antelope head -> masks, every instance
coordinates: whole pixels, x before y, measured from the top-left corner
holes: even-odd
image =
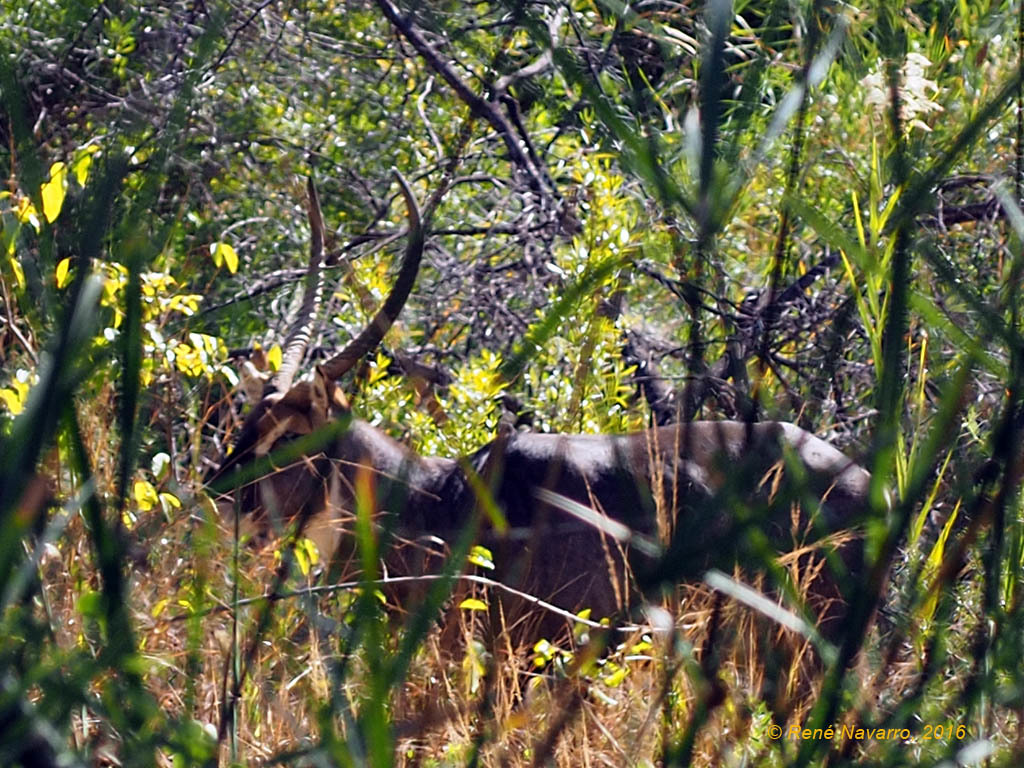
[[[265,534],[269,524],[301,518],[304,522],[338,499],[338,479],[322,446],[311,444],[301,453],[281,449],[315,433],[323,434],[326,425],[337,424],[340,432],[349,422],[349,406],[336,381],[378,345],[400,313],[414,285],[422,257],[425,240],[423,216],[418,203],[406,180],[394,171],[408,210],[409,234],[399,273],[388,297],[364,330],[339,352],[315,368],[312,376],[296,381],[296,375],[306,353],[323,291],[324,224],[318,195],[311,178],[307,185],[311,247],[301,306],[287,334],[280,369],[272,376],[263,375],[247,360],[241,372],[242,386],[253,405],[230,452],[224,456],[219,468],[207,479],[207,485],[221,492],[216,501],[222,513],[237,507],[250,530]],[[233,495],[229,478],[237,470],[244,470]]]

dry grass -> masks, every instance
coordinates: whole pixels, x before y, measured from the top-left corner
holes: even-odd
[[[477,749],[479,766],[655,766],[666,744],[681,737],[697,711],[710,712],[693,741],[693,765],[784,765],[795,753],[797,743],[773,741],[765,732],[769,724],[804,725],[817,698],[820,670],[804,641],[700,587],[686,587],[669,603],[678,605],[675,637],[630,635],[597,660],[563,642],[547,664],[536,667],[530,647],[510,648],[508,633],[488,638],[486,614],[450,610],[446,624],[433,627],[389,700],[387,711],[395,738],[396,764],[411,766],[465,765]],[[130,567],[131,606],[148,689],[167,714],[192,717],[212,732],[219,726],[235,654],[255,649],[237,707],[235,764],[260,765],[319,744],[323,716],[345,737],[349,727],[339,713],[339,700],[357,716],[374,686],[373,662],[365,647],[347,656],[348,671],[340,688],[335,682],[346,618],[352,614],[352,592],[276,601],[266,630],[254,639],[260,604],[240,607],[237,648],[233,636],[230,588],[232,549],[227,534],[176,518],[152,535],[146,565]],[[857,724],[860,714],[893,709],[910,694],[921,673],[923,648],[907,641],[892,648],[875,633],[859,659],[837,724]],[[85,528],[75,519],[60,544],[60,557],[45,564],[44,584],[57,646],[66,649],[87,644],[100,653],[100,633],[83,621],[77,601],[96,585]],[[242,597],[264,594],[279,566],[273,549],[241,549],[239,577]],[[91,744],[116,765],[121,736],[77,715],[72,721],[76,745]],[[992,732],[1006,744],[1018,730],[1017,718],[1005,708],[993,715]],[[393,608],[381,638],[388,651],[396,649],[406,614]],[[845,750],[849,759],[875,759],[886,752],[885,742],[855,742]],[[956,616],[957,637],[970,638],[979,625],[966,606]],[[936,756],[937,745],[922,744],[916,752],[922,759]],[[221,765],[232,762],[229,737],[220,750]],[[940,712],[956,703],[931,698]],[[310,583],[310,578],[294,578],[288,587]],[[209,613],[187,619],[190,608]],[[333,715],[324,713],[334,695]],[[965,595],[977,587],[966,581]]]
[[[700,586],[686,586],[665,602],[677,631],[667,636],[653,633],[611,638],[607,651],[595,656],[577,647],[582,628],[548,649],[546,662],[540,663],[529,632],[489,632],[487,614],[452,607],[426,637],[402,681],[390,695],[388,714],[395,736],[397,763],[412,766],[464,765],[477,750],[479,766],[654,766],[666,745],[684,733],[697,711],[709,712],[693,743],[694,765],[731,765],[744,758],[772,764],[780,759],[779,746],[763,734],[768,723],[803,723],[815,700],[821,669],[806,641]],[[220,728],[236,665],[243,678],[234,722],[220,751],[221,764],[257,765],[318,745],[325,716],[344,737],[351,726],[338,712],[344,708],[357,717],[375,685],[375,660],[397,649],[407,606],[389,606],[379,639],[385,653],[344,652],[346,628],[354,615],[352,590],[275,601],[261,631],[264,603],[242,605],[233,621],[234,550],[230,531],[198,522],[200,507],[168,520],[157,510],[134,522],[131,534],[147,555],[129,566],[130,603],[148,689],[167,715],[192,718],[213,734]],[[60,555],[46,563],[43,583],[58,647],[89,645],[98,653],[101,633],[82,621],[79,599],[98,586],[86,527],[75,517],[60,542]],[[237,583],[241,600],[267,594],[282,562],[274,548],[241,547],[238,554]],[[902,656],[882,679],[865,660],[856,672],[866,706],[872,706],[883,686],[891,695],[918,667]],[[116,757],[120,738],[78,718],[74,723],[76,743],[110,744],[105,752]],[[807,558],[783,559],[799,592],[805,592],[812,573],[801,565]],[[298,590],[316,581],[294,569],[282,590]],[[100,467],[106,490],[113,467]],[[344,682],[336,683],[340,663],[345,664]],[[490,603],[491,596],[477,588],[476,596]]]
[[[639,766],[656,764],[663,743],[686,727],[698,701],[712,704],[711,719],[698,735],[695,763],[718,766],[737,750],[764,756],[772,746],[754,736],[767,717],[759,692],[774,690],[768,705],[779,722],[801,722],[813,701],[815,665],[804,643],[697,587],[682,590],[675,638],[632,635],[596,660],[564,643],[542,667],[529,647],[512,648],[507,633],[488,638],[485,615],[470,611],[450,611],[447,626],[435,626],[415,657],[405,680],[392,695],[390,711],[402,765],[462,765],[479,744],[481,765]],[[254,765],[317,743],[322,705],[335,693],[357,714],[373,680],[365,649],[350,655],[345,683],[336,691],[334,681],[345,620],[351,615],[352,593],[276,601],[263,636],[253,638],[262,605],[240,607],[237,646],[230,610],[232,548],[227,534],[178,518],[148,537],[147,563],[130,570],[131,603],[149,689],[168,714],[190,716],[212,731],[219,726],[235,653],[255,652],[242,686],[237,719],[237,761]],[[73,522],[61,544],[61,559],[47,565],[45,587],[60,647],[95,642],[96,633],[82,625],[77,600],[95,585],[83,526]],[[241,549],[239,579],[241,598],[261,595],[272,582],[279,562],[272,547],[259,552]],[[392,650],[401,632],[401,611],[393,611],[382,640]],[[292,578],[289,589],[309,583],[310,578]],[[82,722],[80,739],[97,738]],[[715,682],[710,686],[701,681],[702,672]],[[783,666],[765,666],[768,656]]]

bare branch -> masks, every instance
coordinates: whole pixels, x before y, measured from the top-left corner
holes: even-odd
[[[508,88],[518,80],[535,76],[544,72],[551,67],[553,60],[553,50],[559,43],[559,30],[565,18],[565,7],[559,7],[548,26],[548,30],[550,38],[550,45],[535,60],[516,71],[503,76],[496,81],[493,87],[494,98],[500,97],[506,93]]]
[[[376,0],[377,4],[390,22],[410,43],[429,65],[453,88],[460,99],[471,109],[472,113],[486,120],[502,137],[513,163],[526,173],[530,187],[536,192],[557,198],[557,192],[547,178],[546,171],[537,167],[519,141],[515,128],[494,102],[487,100],[474,92],[456,73],[450,64],[444,60],[409,19],[404,17],[390,0]]]

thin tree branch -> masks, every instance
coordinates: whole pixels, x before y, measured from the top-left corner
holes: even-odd
[[[529,186],[537,193],[557,199],[557,193],[545,180],[546,173],[537,168],[518,139],[516,130],[509,120],[496,105],[477,94],[458,76],[452,67],[430,44],[409,18],[403,17],[396,6],[389,0],[376,0],[377,5],[395,28],[439,75],[451,86],[458,96],[471,110],[473,114],[487,121],[498,133],[504,141],[514,165],[520,168],[526,173]]]

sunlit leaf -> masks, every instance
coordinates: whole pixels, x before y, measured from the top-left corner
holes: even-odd
[[[40,227],[37,210],[27,197],[20,197],[17,201],[14,211],[15,216],[20,223],[29,223],[34,229],[38,231]]]
[[[65,197],[65,189],[68,172],[66,166],[62,161],[52,164],[50,171],[50,181],[43,184],[40,191],[42,199],[44,216],[49,223],[54,222],[60,213]]]
[[[627,668],[624,666],[616,666],[615,669],[610,674],[603,678],[603,682],[610,687],[616,687],[622,683],[625,679],[627,674]]]
[[[19,289],[24,290],[26,286],[24,272],[20,264],[17,259],[12,256],[9,261]]]
[[[151,610],[151,616],[155,618],[160,616],[163,612],[170,601],[169,598],[163,598],[156,602]]]
[[[368,384],[372,385],[380,381],[388,376],[388,371],[391,361],[383,352],[378,352],[375,360],[371,367],[370,378],[369,376]]]
[[[0,402],[3,402],[12,415],[20,414],[23,409],[23,404],[18,392],[9,388],[0,389]]]
[[[534,666],[543,666],[554,658],[558,649],[547,640],[543,638],[535,643],[532,650],[535,655],[533,661]]]
[[[931,550],[924,567],[921,581],[929,586],[926,599],[919,609],[919,615],[924,621],[929,621],[933,618],[938,602],[938,590],[932,582],[940,572],[941,565],[946,553],[947,542],[958,518],[961,506],[958,500]]]
[[[72,164],[72,172],[79,186],[84,187],[88,178],[88,174],[93,161],[93,157],[99,150],[98,145],[90,145],[79,152]]]
[[[176,368],[182,373],[192,376],[201,376],[205,369],[204,361],[200,352],[190,345],[182,343],[175,346],[173,353]]]
[[[70,281],[69,272],[71,257],[66,257],[60,261],[57,265],[55,273],[56,277],[56,284],[58,289],[63,289]]]
[[[162,451],[157,453],[152,457],[150,465],[152,474],[158,479],[162,479],[165,472],[169,470],[171,460],[168,453]]]
[[[488,570],[494,570],[495,566],[493,560],[493,555],[491,551],[485,547],[476,544],[471,550],[467,558],[470,563]]]
[[[142,480],[136,480],[133,486],[133,494],[140,511],[150,511],[159,501],[159,497],[154,487],[148,481]]]
[[[238,259],[237,252],[230,244],[221,242],[211,244],[210,249],[213,260],[216,266],[226,266],[230,273],[235,274],[238,268]]]
[[[161,492],[159,495],[159,499],[166,512],[169,508],[180,509],[182,506],[181,502],[176,495],[166,492]]]
[[[297,541],[294,548],[294,552],[299,569],[304,576],[308,576],[312,569],[320,560],[319,550],[314,542],[308,538],[304,537]]]
[[[294,552],[294,556],[300,572],[304,576],[308,576],[311,569],[311,565],[307,554],[303,549],[296,545]]]
[[[266,358],[267,364],[271,370],[275,371],[279,369],[283,358],[282,348],[278,345],[273,345],[268,351],[267,349]]]

